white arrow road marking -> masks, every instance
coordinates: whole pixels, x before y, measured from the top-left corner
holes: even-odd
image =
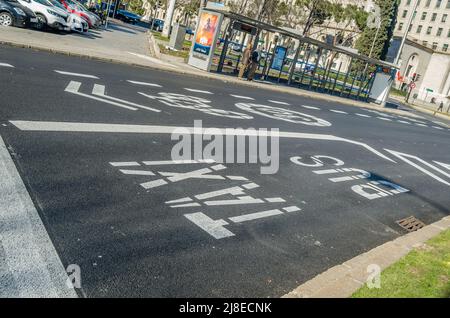
[[[82,93],[78,92],[81,86],[81,82],[71,81],[66,88],[65,91],[76,95],[103,102],[108,104],[127,109],[134,111],[138,110],[136,108],[124,105],[111,101],[107,100],[97,97]]]
[[[289,106],[290,104],[286,102],[277,101],[273,100],[268,100],[268,102],[276,104],[284,105]]]
[[[0,272],[0,297],[10,297],[31,298],[78,297],[74,289],[67,286],[68,276],[41,220],[10,155],[1,137],[0,138],[0,237],[0,247],[3,251],[0,263],[5,263]]]
[[[76,73],[63,71],[55,70],[53,71],[55,72],[64,75],[68,75],[78,77],[88,78],[95,79],[100,79],[96,76],[87,74]]]
[[[411,155],[402,153],[387,149],[383,149],[412,166],[438,181],[449,186],[450,186],[450,183],[438,176],[434,173],[415,163],[411,160],[409,159],[412,159],[444,175],[445,176],[450,178],[450,174],[449,174],[433,165],[416,156]]]
[[[314,110],[320,110],[320,108],[318,107],[303,105],[301,106],[304,108]]]
[[[238,95],[236,95],[231,94],[229,95],[235,98],[242,99],[250,100],[254,100],[255,99],[250,97]]]
[[[194,89],[189,88],[185,88],[183,89],[190,92],[194,92],[199,93],[212,95],[213,93],[209,91]]]
[[[204,128],[168,126],[138,125],[109,124],[87,123],[59,122],[33,121],[19,121],[15,120],[9,122],[19,129],[25,131],[44,131],[67,132],[87,132],[110,133],[126,133],[149,134],[171,134],[177,129],[182,129],[191,134],[206,134],[210,132],[214,129],[215,133],[225,136],[250,136],[271,137],[273,133],[270,131],[257,131],[228,128]],[[284,138],[306,139],[315,140],[340,141],[360,146],[380,157],[391,162],[395,163],[395,161],[368,145],[364,143],[331,135],[289,132],[279,132],[277,137]]]
[[[104,85],[94,84],[92,94],[101,97],[114,101],[124,104],[126,104],[139,108],[155,112],[161,112],[160,110],[146,106],[131,102],[121,99],[105,95],[105,87]]]
[[[6,63],[0,63],[0,67],[3,67],[14,68],[14,66],[10,64]]]
[[[143,82],[137,81],[127,80],[127,82],[138,85],[144,86],[148,86],[161,88],[162,86],[158,84],[152,83]]]

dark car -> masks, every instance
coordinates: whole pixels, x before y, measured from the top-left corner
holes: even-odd
[[[129,11],[123,10],[117,10],[115,17],[115,18],[127,23],[135,24],[140,21],[142,17],[133,13]]]
[[[155,30],[161,32],[163,29],[164,25],[164,21],[159,19],[152,19],[149,24],[152,25],[153,25],[152,30]]]
[[[0,26],[12,26],[25,27],[33,23],[37,23],[37,19],[33,12],[27,8],[23,7],[17,0],[0,0]]]

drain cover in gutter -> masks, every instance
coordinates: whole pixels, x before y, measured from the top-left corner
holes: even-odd
[[[397,221],[396,223],[409,232],[413,232],[418,230],[424,227],[425,225],[424,223],[413,216],[410,216],[410,217]]]

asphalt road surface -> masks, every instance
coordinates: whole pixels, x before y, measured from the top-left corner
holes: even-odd
[[[3,46],[0,50],[0,134],[50,239],[52,246],[65,268],[75,263],[81,270],[81,287],[75,290],[80,297],[279,297],[327,269],[406,233],[396,222],[411,215],[428,224],[450,214],[450,130],[443,120],[395,115],[206,79]],[[219,158],[193,158],[188,162],[172,161],[171,151],[178,141],[170,139],[175,127],[192,128],[199,119],[203,128],[219,128],[217,136],[226,146],[226,154],[236,150],[236,144],[229,144],[225,137],[233,138],[240,133],[226,128],[254,128],[259,137],[266,135],[264,129],[279,129],[279,170],[274,174],[261,174],[264,162],[250,163],[247,157],[244,163],[221,162]],[[4,239],[0,257],[5,262],[21,245]],[[19,290],[20,286],[9,286],[10,290]],[[9,227],[13,234],[20,227]],[[255,159],[255,152],[250,152],[250,158]]]

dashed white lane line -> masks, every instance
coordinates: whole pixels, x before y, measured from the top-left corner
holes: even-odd
[[[432,126],[433,128],[441,130],[444,130],[444,128],[437,126]]]
[[[425,124],[419,123],[414,124],[417,126],[423,127],[427,127],[427,125]]]
[[[0,67],[3,67],[14,68],[14,66],[10,64],[6,63],[0,63]]]
[[[356,113],[356,116],[367,118],[371,118],[372,116],[364,114]]]
[[[393,120],[388,118],[382,117],[376,117],[377,119],[385,121],[391,121]]]
[[[290,104],[286,102],[277,101],[273,100],[268,100],[268,102],[276,104],[289,106]]]
[[[64,75],[66,75],[78,77],[88,78],[95,79],[100,79],[96,76],[87,74],[77,73],[70,72],[57,70],[54,70],[54,72]]]
[[[410,125],[412,123],[405,121],[401,120],[397,120],[397,122],[404,124],[406,124]]]
[[[78,297],[73,288],[66,285],[68,276],[42,222],[40,217],[19,174],[2,138],[0,137],[0,185],[0,230],[0,247],[3,251],[0,262],[4,262],[4,266],[0,266],[4,270],[0,270],[0,297],[28,298],[41,297],[47,298],[64,297]]]
[[[162,86],[158,84],[153,83],[143,82],[137,81],[127,80],[127,82],[138,85],[145,86],[157,87],[161,88]]]
[[[215,94],[209,91],[194,89],[188,88],[184,88],[184,90],[186,90],[190,92],[191,92],[206,94],[212,95]]]
[[[320,110],[320,108],[318,107],[303,105],[301,106],[304,108],[314,110]]]
[[[330,112],[332,112],[340,114],[349,114],[347,112],[343,111],[330,109]]]
[[[230,96],[240,99],[253,100],[255,99],[250,97],[245,96],[237,95],[230,94]]]

